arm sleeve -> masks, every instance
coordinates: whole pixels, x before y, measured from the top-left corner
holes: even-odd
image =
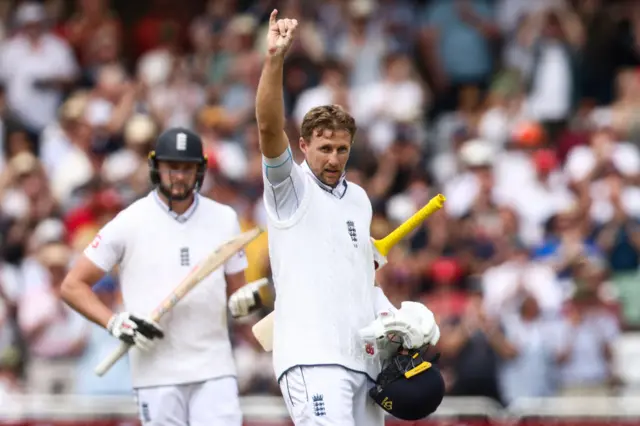
[[[122,214],[119,214],[102,228],[95,237],[93,241],[88,245],[84,251],[84,255],[97,266],[106,272],[110,271],[121,261],[124,256],[125,246],[125,238],[127,232]]]
[[[224,266],[224,270],[225,274],[235,274],[245,270],[248,266],[248,262],[244,248],[235,254],[226,262]],[[241,233],[241,229],[238,218],[236,213],[234,211],[233,222],[233,231],[231,237],[235,237]]]
[[[305,192],[305,184],[306,180],[302,168],[293,161],[292,149],[288,148],[285,152],[278,157],[272,158],[263,157],[264,202],[268,213],[274,218],[278,220],[285,220],[293,216],[299,207]]]
[[[57,75],[66,78],[72,78],[78,74],[79,69],[72,50],[68,45],[64,43],[60,43],[59,53],[58,60],[58,64]]]

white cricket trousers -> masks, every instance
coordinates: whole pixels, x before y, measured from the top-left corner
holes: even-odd
[[[384,412],[368,395],[368,391],[374,385],[365,374],[352,371],[339,366],[303,366],[292,368],[283,375],[279,383],[282,394],[291,418],[296,426],[384,426]]]
[[[242,426],[242,413],[240,407],[236,377],[223,377],[202,382],[171,386],[162,386],[136,389],[136,396],[140,420],[143,426]]]

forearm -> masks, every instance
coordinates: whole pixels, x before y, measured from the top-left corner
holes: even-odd
[[[443,332],[443,337],[438,345],[443,355],[449,357],[456,357],[467,342],[469,338],[469,333],[460,326],[447,330]]]
[[[241,271],[241,272],[233,274],[225,274],[225,278],[227,285],[226,294],[227,292],[227,300],[238,290],[246,285],[245,271]]]
[[[64,302],[86,318],[96,324],[106,328],[109,321],[113,314],[112,310],[103,303],[91,289],[91,286],[72,277],[67,277],[62,285],[61,292],[61,296]]]
[[[596,243],[604,252],[608,252],[612,249],[615,242],[615,238],[618,231],[618,225],[614,223],[610,223],[603,229],[596,239]]]
[[[282,154],[288,147],[288,141],[284,132],[285,122],[283,91],[283,73],[284,57],[277,55],[268,55],[265,61],[258,86],[256,98],[256,115],[260,136],[260,144],[261,150],[264,156],[270,158],[275,158]]]
[[[374,288],[374,309],[377,316],[382,312],[390,312],[388,311],[394,312],[398,309],[392,304],[384,293],[381,287],[376,285]]]
[[[518,356],[518,349],[506,339],[504,335],[498,330],[489,330],[485,334],[490,345],[494,350],[500,358],[507,359],[507,360],[512,359]]]

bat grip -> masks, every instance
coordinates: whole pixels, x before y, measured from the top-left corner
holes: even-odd
[[[412,231],[418,227],[422,222],[432,214],[442,208],[445,200],[445,198],[441,193],[429,200],[429,203],[413,215],[405,222],[380,241],[378,248],[382,255],[386,256],[391,248]]]
[[[121,358],[127,353],[130,347],[127,343],[121,342],[119,347],[116,349],[96,367],[94,371],[97,376],[102,376]]]

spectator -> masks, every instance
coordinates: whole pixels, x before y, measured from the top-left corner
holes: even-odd
[[[75,52],[83,69],[91,74],[91,70],[96,67],[112,60],[116,60],[121,54],[123,33],[122,24],[114,12],[110,10],[108,0],[76,0],[77,12],[65,22],[61,30],[62,34],[68,41]]]
[[[498,375],[501,393],[506,403],[510,404],[519,398],[550,397],[556,394],[558,385],[557,381],[558,365],[561,344],[557,331],[560,322],[558,315],[547,316],[542,314],[536,298],[525,290],[516,295],[516,310],[510,314],[503,314],[499,325],[489,332],[491,336],[490,341],[500,358],[498,365]]]
[[[39,393],[73,393],[74,365],[84,349],[88,335],[88,323],[62,302],[59,297],[59,289],[71,259],[68,247],[58,244],[44,247],[37,255],[39,260],[48,271],[47,284],[32,287],[21,296],[19,303],[19,325],[26,341],[29,358],[29,365],[27,373],[27,387],[30,392]]]
[[[45,10],[38,2],[24,2],[17,8],[15,18],[20,32],[0,44],[0,79],[7,89],[7,106],[26,126],[33,135],[38,135],[49,122],[53,121],[63,92],[78,76],[77,64],[69,45],[49,31],[45,25]]]
[[[620,330],[615,316],[605,308],[601,300],[593,289],[585,288],[577,291],[568,310],[566,318],[561,329],[561,341],[565,344],[561,349],[560,388],[561,395],[611,395],[612,386],[616,384],[617,380],[612,369],[612,343],[619,334]]]
[[[373,0],[349,0],[347,10],[349,20],[345,32],[339,37],[334,54],[349,68],[349,87],[359,87],[376,82],[380,77],[382,70],[382,62],[384,55],[387,51],[387,43],[380,29],[373,21],[376,5]]]
[[[113,366],[111,370],[101,377],[96,376],[93,372],[94,367],[118,347],[118,342],[111,339],[107,331],[95,324],[90,324],[87,339],[86,348],[79,359],[76,367],[74,388],[79,395],[132,395],[130,370],[127,357]],[[118,282],[112,275],[107,275],[94,285],[94,291],[105,304],[113,309],[121,308],[121,302],[118,291]]]
[[[294,119],[297,125],[301,124],[307,111],[312,108],[320,105],[337,103],[337,97],[347,84],[346,75],[346,71],[342,63],[331,60],[323,62],[321,73],[321,78],[319,84],[302,92],[299,96],[293,112]],[[347,97],[347,104],[353,103],[353,93]]]
[[[447,375],[452,374],[448,387],[450,395],[463,396],[486,396],[501,402],[497,381],[497,356],[490,341],[490,336],[486,333],[487,327],[487,318],[482,305],[482,294],[477,287],[470,293],[467,305],[463,314],[441,323],[442,335],[439,345],[443,356],[448,360],[447,364],[450,369]]]
[[[427,5],[423,19],[423,59],[427,65],[436,95],[437,111],[450,111],[457,108],[460,90],[466,86],[474,86],[483,91],[487,88],[494,65],[492,50],[492,44],[500,34],[495,24],[494,11],[490,2],[483,0],[471,0],[455,1],[437,0]]]
[[[583,30],[572,13],[565,9],[546,10],[536,17],[541,22],[533,24],[540,29],[531,47],[532,59],[531,69],[527,73],[529,84],[527,103],[527,111],[531,118],[544,124],[550,141],[555,142],[557,136],[564,128],[571,113],[575,110],[579,96],[579,87],[576,53],[581,46],[583,37]]]
[[[409,126],[419,122],[425,110],[427,98],[422,86],[415,80],[415,74],[408,56],[401,55],[389,55],[384,58],[383,75],[380,81],[363,87],[357,93],[356,100],[349,103],[360,126],[369,130],[371,147],[378,153],[384,152],[393,142],[396,123],[402,123]],[[397,96],[404,101],[388,104],[388,100],[393,96]]]
[[[516,245],[510,249],[504,262],[486,270],[483,276],[483,283],[484,305],[488,315],[494,318],[498,318],[505,314],[515,315],[520,310],[518,295],[525,291],[528,297],[534,298],[537,305],[536,309],[540,311],[546,316],[551,316],[559,314],[562,303],[564,299],[562,289],[558,283],[553,269],[549,265],[538,262],[530,262],[528,256],[528,252],[522,245]]]

